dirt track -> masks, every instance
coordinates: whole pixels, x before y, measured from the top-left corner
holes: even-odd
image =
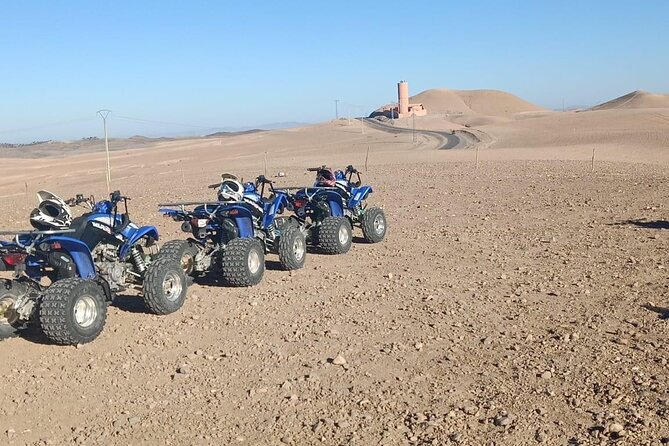
[[[618,444],[659,444],[669,436],[669,400],[666,369],[668,324],[661,316],[669,305],[666,283],[667,218],[664,208],[669,182],[666,167],[600,162],[592,175],[586,162],[485,162],[477,172],[470,163],[392,164],[377,165],[366,179],[377,189],[370,201],[385,208],[391,225],[386,242],[376,245],[356,244],[345,258],[311,254],[305,269],[290,274],[270,268],[260,286],[236,290],[211,284],[193,286],[183,311],[165,318],[145,314],[140,299],[122,296],[111,310],[105,331],[95,342],[74,349],[42,344],[41,337],[11,339],[1,343],[0,437],[5,444],[416,444],[599,444],[618,440]],[[179,236],[176,223],[156,219],[151,202],[161,198],[157,193],[132,202],[136,221],[157,222],[166,239]],[[156,178],[152,190],[170,187],[168,177]],[[137,196],[141,183],[130,182],[127,191]],[[346,359],[344,366],[330,363],[338,354]],[[289,178],[303,176],[298,169],[288,171]]]

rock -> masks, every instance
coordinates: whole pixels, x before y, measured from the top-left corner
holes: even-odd
[[[141,420],[140,417],[132,417],[128,419],[128,423],[130,426],[134,426],[140,423]]]
[[[618,423],[611,423],[613,424],[609,425],[609,430],[611,433],[618,434],[623,431],[624,431],[624,426]]]
[[[512,424],[514,420],[515,417],[509,414],[505,415],[500,415],[494,418],[494,424],[499,427],[506,427]]]
[[[544,431],[540,429],[541,430],[537,430],[535,434],[535,440],[540,443],[542,443],[546,441],[548,437],[547,438],[547,434]]]
[[[478,411],[479,410],[477,406],[473,405],[465,405],[462,409],[465,414],[470,415],[475,415]]]
[[[548,379],[552,378],[552,372],[550,371],[545,371],[539,376],[543,379]]]
[[[392,280],[394,277],[393,273],[388,273],[387,275],[386,273],[386,278],[389,278],[387,279]]]
[[[293,439],[292,436],[286,435],[282,437],[281,436],[280,440],[282,443],[287,444],[291,444],[293,443]]]
[[[187,365],[183,365],[179,367],[178,367],[176,371],[178,375],[179,374],[185,375],[190,374],[190,367],[187,366]]]
[[[340,354],[339,354],[330,362],[334,365],[345,365],[347,362],[345,358]]]

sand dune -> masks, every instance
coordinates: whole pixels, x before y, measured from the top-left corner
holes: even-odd
[[[593,107],[589,110],[631,109],[652,108],[669,108],[669,95],[663,94],[655,94],[640,90],[637,90],[609,101],[603,103]]]
[[[498,116],[502,116],[521,112],[536,111],[543,111],[544,109],[509,93],[497,90],[461,90],[439,89],[430,89],[416,95],[409,100],[413,103],[422,103],[429,113],[441,113],[474,114]]]

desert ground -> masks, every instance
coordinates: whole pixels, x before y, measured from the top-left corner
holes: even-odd
[[[119,296],[109,310],[106,328],[95,342],[74,347],[51,346],[34,330],[0,342],[0,444],[17,445],[231,445],[600,445],[659,445],[669,443],[669,320],[668,260],[669,236],[669,99],[640,91],[590,110],[562,112],[545,110],[503,92],[431,90],[412,99],[424,103],[430,115],[415,119],[416,132],[394,133],[347,118],[296,129],[220,137],[149,141],[136,146],[112,140],[112,187],[133,198],[129,207],[134,222],[157,225],[163,241],[183,237],[178,224],[158,215],[158,202],[213,196],[207,186],[226,171],[251,179],[266,170],[281,185],[306,185],[314,180],[304,168],[324,164],[341,168],[351,163],[364,171],[363,180],[374,187],[370,202],[385,209],[390,229],[382,244],[364,244],[359,228],[351,252],[341,257],[310,252],[304,269],[289,273],[278,270],[275,256],[270,255],[262,284],[249,288],[225,288],[212,279],[193,285],[183,309],[169,316],[149,315],[137,295]],[[82,150],[56,145],[3,153],[0,158],[0,213],[4,229],[24,229],[40,188],[68,197],[77,193],[106,195],[103,144]],[[466,132],[471,138],[453,150],[436,150],[441,141],[423,130]],[[413,122],[405,117],[384,125],[412,129]]]

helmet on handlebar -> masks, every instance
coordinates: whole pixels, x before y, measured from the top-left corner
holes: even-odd
[[[336,179],[331,169],[325,167],[318,170],[316,179],[315,186],[319,187],[334,187],[336,183]]]
[[[219,201],[242,201],[244,188],[240,182],[236,179],[231,178],[227,178],[222,181],[219,189],[218,196]]]
[[[72,221],[72,213],[70,208],[63,199],[47,191],[42,190],[37,192],[39,204],[30,214],[31,225],[38,230],[59,229],[68,228]]]

